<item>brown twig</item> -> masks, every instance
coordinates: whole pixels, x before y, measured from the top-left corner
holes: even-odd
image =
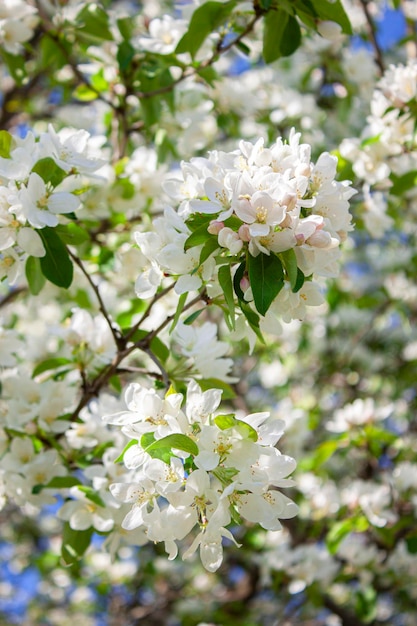
[[[385,72],[385,65],[383,57],[382,51],[377,40],[376,31],[376,27],[372,17],[369,10],[368,4],[368,0],[359,0],[363,10],[367,22],[368,28],[368,33],[370,41],[374,49],[376,63],[380,71],[381,75]]]
[[[103,301],[98,287],[93,280],[91,276],[84,266],[81,260],[68,248],[68,253],[74,262],[80,269],[86,278],[93,290],[96,296],[99,306],[99,310],[103,315],[109,327],[112,334],[117,347],[120,348],[125,348],[126,342],[119,330],[113,323]]]

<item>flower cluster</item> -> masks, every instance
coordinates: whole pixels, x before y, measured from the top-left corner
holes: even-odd
[[[22,44],[32,38],[36,26],[38,22],[37,9],[23,0],[2,0],[0,8],[0,45],[10,54],[17,55],[21,52]]]
[[[158,220],[156,232],[136,233],[136,240],[150,264],[136,285],[138,296],[143,297],[154,295],[165,274],[177,274],[176,292],[183,293],[199,289],[203,285],[218,279],[223,290],[226,272],[233,271],[234,293],[239,301],[254,302],[255,309],[263,316],[282,289],[285,293],[287,286],[294,293],[298,293],[306,280],[310,283],[313,275],[334,276],[338,273],[339,246],[352,228],[348,201],[355,192],[348,181],[335,181],[337,159],[328,153],[322,153],[315,164],[311,161],[309,144],[300,144],[300,135],[291,130],[288,144],[280,138],[268,149],[261,138],[254,144],[241,140],[238,150],[229,153],[214,151],[206,158],[198,157],[182,163],[181,178],[168,180],[163,188],[178,206],[177,212],[167,209],[164,217]]]
[[[102,166],[104,161],[92,154],[88,132],[83,130],[62,129],[57,133],[50,124],[48,130],[37,137],[30,131],[24,139],[11,135],[5,131],[1,131],[0,184],[0,279],[7,277],[10,285],[14,283],[22,272],[23,262],[28,256],[37,257],[45,256],[47,243],[44,228],[55,227],[60,223],[60,214],[69,216],[81,207],[80,191],[85,187],[85,181],[80,177],[91,174]]]
[[[239,418],[232,414],[217,414],[222,392],[217,389],[202,391],[195,381],[188,384],[186,403],[183,409],[183,394],[169,393],[163,399],[155,391],[134,383],[127,388],[125,395],[127,410],[105,417],[107,423],[120,426],[129,440],[123,455],[124,464],[129,471],[125,481],[111,484],[109,489],[116,500],[131,505],[122,522],[124,530],[143,529],[149,541],[163,542],[171,560],[178,554],[177,542],[186,538],[197,525],[200,530],[182,557],[189,558],[199,546],[202,564],[210,571],[218,570],[223,558],[222,537],[235,541],[227,525],[245,520],[269,530],[281,530],[280,520],[292,517],[297,513],[297,506],[276,488],[291,486],[294,482],[286,477],[295,469],[295,461],[290,457],[283,455],[274,447],[283,432],[283,421],[271,419],[268,413],[258,413]]]

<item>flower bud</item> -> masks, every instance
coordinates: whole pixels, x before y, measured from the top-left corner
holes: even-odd
[[[239,237],[242,241],[249,242],[251,238],[250,234],[249,227],[246,223],[239,227],[238,233]]]
[[[214,220],[212,220],[209,224],[209,225],[207,229],[210,234],[214,235],[218,235],[220,231],[224,228],[224,223],[220,221]]]

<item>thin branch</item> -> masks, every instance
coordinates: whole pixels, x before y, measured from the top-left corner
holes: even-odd
[[[157,365],[161,371],[162,379],[167,382],[168,376],[161,364],[150,353],[150,343],[158,334],[162,330],[174,320],[175,314],[169,316],[155,329],[149,332],[140,340],[125,348],[120,347],[118,352],[110,364],[104,367],[98,375],[87,386],[82,395],[76,408],[71,415],[71,421],[76,421],[81,410],[87,405],[90,400],[98,395],[102,387],[106,385],[112,376],[116,374],[119,368],[120,363],[136,349],[140,350],[148,354]],[[183,312],[189,309],[202,299],[209,304],[205,288],[197,296],[184,306]],[[123,344],[127,340],[123,337]]]
[[[167,372],[158,358],[151,350],[150,348],[147,348],[143,350],[155,364],[157,366],[161,373],[162,379],[167,390],[170,386],[170,380]]]
[[[172,290],[175,286],[175,282],[174,282],[162,290],[155,295],[149,305],[145,312],[139,320],[139,321],[135,323],[133,327],[124,336],[126,342],[130,340],[134,334],[140,327],[147,318],[148,318],[155,303]]]
[[[1,308],[7,305],[11,302],[21,294],[27,291],[27,287],[18,287],[10,290],[9,293],[0,300],[0,308]]]
[[[146,99],[151,97],[168,93],[173,90],[174,87],[189,77],[196,75],[202,69],[204,69],[210,66],[218,59],[220,55],[228,51],[241,41],[244,37],[250,33],[259,19],[261,18],[261,14],[256,14],[241,33],[227,45],[223,46],[223,39],[220,39],[211,57],[205,61],[201,62],[197,67],[189,67],[183,70],[182,74],[170,84],[148,92],[139,91],[134,94],[140,99]]]
[[[368,0],[359,0],[364,12],[366,19],[368,27],[368,32],[369,38],[374,49],[375,56],[375,60],[377,64],[380,71],[381,75],[385,72],[385,63],[384,63],[382,51],[377,40],[376,31],[376,27],[368,7]]]
[[[96,296],[97,300],[99,304],[99,310],[103,315],[109,327],[112,334],[117,347],[122,349],[125,347],[126,343],[119,330],[115,327],[113,323],[102,299],[98,287],[94,282],[90,274],[88,273],[81,260],[68,248],[68,252],[70,256],[83,273],[93,290]]]

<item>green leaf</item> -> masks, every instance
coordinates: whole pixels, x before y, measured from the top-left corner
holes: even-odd
[[[215,424],[217,425],[219,429],[224,430],[231,428],[235,425],[236,421],[234,414],[230,413],[231,414],[227,414],[217,415],[214,419]]]
[[[376,591],[373,587],[367,586],[362,586],[356,594],[356,612],[361,621],[367,623],[371,622],[375,619],[377,612],[377,604],[378,596]]]
[[[127,450],[134,445],[138,444],[138,440],[134,439],[127,443],[122,452],[114,461],[114,463],[119,463],[123,461],[124,455]]]
[[[85,494],[87,498],[95,504],[101,507],[105,508],[106,506],[102,499],[101,498],[98,494],[96,490],[91,487],[87,485],[78,485],[77,487],[79,491],[80,491]]]
[[[305,280],[305,276],[301,269],[297,267],[297,278],[294,286],[292,289],[293,292],[296,293],[301,289],[304,284]]]
[[[200,309],[194,312],[190,315],[184,320],[184,324],[189,325],[191,325],[199,316],[203,311],[206,311],[205,307],[204,309]]]
[[[188,296],[188,292],[181,294],[179,298],[177,308],[169,331],[170,333],[171,334],[175,328],[178,322],[186,302],[187,296]]]
[[[55,227],[55,231],[64,244],[69,245],[79,245],[85,242],[90,240],[90,236],[88,232],[76,224],[72,222],[65,225],[60,224]]]
[[[290,17],[288,13],[281,9],[269,11],[264,18],[263,45],[263,56],[265,63],[271,63],[282,56],[281,47],[281,42]]]
[[[197,69],[198,75],[209,85],[213,87],[216,81],[220,79],[218,72],[211,66],[207,66],[205,67],[201,67]],[[240,41],[239,44],[244,45]]]
[[[38,230],[43,242],[46,251],[46,255],[40,259],[41,268],[44,276],[52,283],[60,287],[67,288],[71,285],[73,277],[73,266],[67,250],[65,246],[53,228],[47,227]]]
[[[218,273],[218,279],[224,295],[226,304],[228,309],[231,328],[234,329],[235,327],[235,302],[234,297],[233,288],[230,265],[224,265],[219,268]]]
[[[417,534],[413,534],[415,535],[408,536],[405,541],[406,541],[407,549],[410,554],[417,554]]]
[[[197,444],[189,437],[183,434],[179,434],[175,433],[154,441],[144,451],[152,456],[152,452],[159,450],[168,450],[177,449],[188,453],[194,456],[198,454],[199,450]]]
[[[90,41],[93,43],[101,43],[106,40],[110,41],[113,40],[113,36],[109,27],[109,14],[101,7],[95,3],[89,3],[83,7],[76,17],[77,33],[83,37],[86,41]]]
[[[223,486],[227,486],[232,482],[234,477],[240,472],[234,468],[227,467],[220,467],[220,466],[212,471],[213,475],[221,482]]]
[[[250,285],[251,285],[255,306],[257,310],[261,315],[265,315],[269,307],[284,285],[284,277],[282,264],[279,258],[272,253],[268,255],[262,253],[255,257],[248,255],[248,266]]]
[[[34,368],[32,374],[32,379],[39,375],[47,371],[54,370],[72,363],[70,359],[63,357],[52,357],[41,362]]]
[[[135,55],[135,51],[133,47],[129,41],[130,37],[127,37],[119,44],[116,57],[121,72],[125,72],[129,67]],[[130,23],[132,22],[131,18],[127,18]],[[120,28],[120,23],[122,20],[118,21]]]
[[[218,428],[222,430],[226,430],[230,428],[235,428],[244,438],[249,439],[255,442],[258,440],[258,435],[256,430],[249,424],[241,420],[239,420],[232,414],[226,414],[224,415],[219,415],[214,418],[214,421]]]
[[[315,0],[311,0],[312,3],[319,19],[326,21],[333,21],[339,24],[345,34],[352,35],[352,28],[348,17],[340,0],[331,1]]]
[[[307,471],[316,470],[330,458],[343,444],[340,439],[334,439],[332,440],[328,440],[324,442],[317,447],[314,452],[309,458],[305,458],[300,461],[300,466],[303,470]]]
[[[351,518],[338,522],[334,523],[326,537],[326,544],[330,553],[335,554],[340,544],[345,537],[352,532],[358,533],[365,532],[369,527],[369,522],[365,516],[360,515],[360,516]]]
[[[240,308],[242,312],[247,320],[251,328],[261,342],[265,343],[259,324],[259,316],[251,309],[249,305],[242,300],[239,302]]]
[[[207,229],[207,224],[203,224],[191,233],[184,243],[184,250],[186,251],[191,248],[199,245],[203,245],[207,240],[214,237],[217,244],[217,238],[209,233]]]
[[[393,195],[400,196],[417,186],[417,170],[412,170],[400,176],[396,176],[393,172],[390,177],[393,183],[388,192]]]
[[[50,183],[54,187],[58,186],[62,182],[66,176],[66,172],[59,167],[51,157],[45,157],[37,162],[32,169],[32,171],[38,174],[42,178],[45,183]]]
[[[225,400],[230,399],[234,399],[236,396],[236,394],[231,386],[227,383],[221,380],[214,378],[206,378],[198,381],[198,383],[202,391],[206,391],[206,390],[215,388],[222,390],[222,398]]]
[[[191,231],[195,231],[204,225],[205,225],[206,229],[208,228],[209,224],[213,220],[213,215],[201,213],[195,213],[186,219],[186,224]]]
[[[188,30],[181,39],[178,44],[175,51],[178,54],[188,52],[194,57],[208,36],[215,30],[225,22],[234,9],[237,3],[237,0],[232,0],[222,3],[223,2],[208,1],[195,10],[191,18]]]
[[[241,288],[240,284],[246,270],[246,260],[240,264],[235,273],[233,279],[233,283],[234,291],[239,301],[243,301],[244,297],[244,293]]]
[[[25,273],[28,283],[30,293],[35,296],[39,294],[43,287],[46,281],[44,276],[42,272],[40,260],[38,257],[28,256],[25,267]]]
[[[12,143],[12,136],[6,131],[1,129],[0,134],[0,157],[7,158],[11,157],[10,156],[11,149]]]
[[[93,528],[89,528],[81,531],[72,529],[66,521],[63,528],[62,543],[61,554],[64,561],[67,565],[71,565],[81,558],[89,546],[93,532]]]
[[[202,265],[215,251],[219,249],[218,241],[216,237],[212,237],[206,241],[201,251],[199,260],[199,264]]]
[[[97,91],[84,84],[80,84],[73,92],[74,98],[82,102],[90,102],[95,100],[99,97]]]
[[[23,82],[27,76],[25,56],[21,54],[11,54],[6,52],[2,46],[0,46],[0,55],[3,59],[8,68],[11,75],[19,87]],[[16,101],[12,104],[19,104]]]
[[[298,22],[296,18],[290,15],[288,18],[287,24],[281,40],[280,47],[281,56],[289,56],[294,53],[296,49],[300,46],[301,40],[301,30]]]
[[[58,43],[53,35],[45,34],[40,41],[40,54],[42,67],[51,70],[51,68],[61,68],[68,62],[69,42],[62,37],[60,38]]]
[[[279,255],[283,263],[283,265],[291,285],[293,292],[297,282],[298,276],[298,272],[297,259],[294,251],[292,248],[283,252]]]
[[[43,484],[35,485],[32,489],[32,493],[36,495],[36,494],[40,493],[43,489],[47,489],[51,488],[56,489],[61,489],[70,488],[77,485],[81,485],[80,480],[72,476],[56,476],[48,483],[44,485]]]

